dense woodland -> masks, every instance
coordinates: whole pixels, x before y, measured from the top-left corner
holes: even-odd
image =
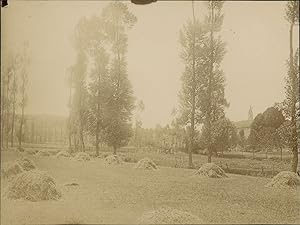
[[[28,53],[30,47],[26,42],[20,52],[12,52],[5,59],[1,69],[1,149],[17,146],[21,151],[23,143],[58,143],[68,145],[70,152],[84,151],[93,146],[98,156],[102,146],[112,147],[114,155],[122,146],[133,146],[137,149],[150,150],[167,153],[186,152],[189,156],[189,166],[193,167],[193,153],[207,154],[208,162],[212,162],[212,156],[239,149],[252,152],[263,151],[267,155],[269,151],[281,151],[288,148],[293,154],[292,171],[297,171],[299,144],[299,101],[299,49],[292,46],[294,27],[299,25],[299,1],[287,1],[284,15],[290,26],[289,34],[290,40],[290,54],[287,58],[285,81],[286,99],[282,102],[270,103],[270,107],[256,116],[251,126],[250,137],[246,138],[243,131],[238,132],[235,124],[226,117],[225,108],[230,107],[230,99],[225,98],[225,87],[226,75],[222,69],[222,61],[228,51],[220,33],[225,15],[223,11],[223,1],[208,1],[205,5],[207,14],[202,22],[194,12],[194,2],[191,3],[191,19],[183,24],[179,36],[181,48],[180,55],[185,68],[181,78],[181,89],[179,93],[180,107],[171,113],[172,123],[164,127],[159,125],[151,129],[144,128],[140,117],[147,106],[134,94],[127,72],[128,30],[133,29],[138,18],[130,12],[126,4],[122,2],[111,2],[97,15],[81,18],[73,33],[73,45],[77,55],[76,60],[66,71],[69,82],[69,115],[67,119],[50,116],[35,116],[26,114],[27,97],[30,59]]]

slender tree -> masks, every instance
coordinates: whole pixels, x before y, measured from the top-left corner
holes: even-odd
[[[292,166],[292,171],[295,172],[297,171],[298,161],[298,147],[297,130],[297,121],[296,116],[297,110],[296,105],[299,100],[299,64],[298,60],[299,54],[298,50],[294,56],[293,47],[293,30],[295,25],[299,25],[299,1],[288,1],[286,7],[286,19],[290,24],[289,37],[290,35],[290,53],[288,63],[289,67],[288,70],[288,75],[286,81],[286,97],[288,105],[288,114],[290,118],[291,124],[292,139],[290,147],[291,147],[293,155]]]
[[[87,36],[88,22],[85,17],[80,20],[75,29],[75,40],[74,42],[77,53],[77,58],[75,63],[72,68],[72,82],[74,86],[74,93],[72,99],[72,109],[72,115],[71,119],[74,133],[74,144],[76,150],[85,151],[85,143],[84,139],[86,130],[87,130],[88,112],[87,98],[88,94],[86,81],[87,73],[88,56],[87,53]]]
[[[17,75],[17,71],[14,71],[13,74],[12,95],[12,114],[11,131],[11,147],[13,147],[14,143],[14,137],[15,119],[16,106],[18,86]],[[18,66],[18,61],[19,57],[17,57],[15,61],[16,66]]]
[[[208,9],[209,13],[206,17],[205,21],[209,34],[209,39],[206,50],[208,54],[207,67],[207,73],[208,77],[205,78],[203,83],[204,83],[201,94],[202,98],[201,104],[201,108],[202,113],[205,118],[205,124],[207,131],[208,153],[208,162],[211,162],[212,154],[212,124],[220,118],[224,117],[224,107],[229,105],[225,98],[224,89],[225,89],[224,85],[225,79],[223,72],[220,68],[221,60],[222,62],[225,52],[225,45],[220,38],[215,38],[215,34],[219,32],[221,29],[223,21],[223,12],[222,14],[223,1],[208,1]]]
[[[21,75],[21,81],[20,90],[21,98],[20,102],[21,112],[20,124],[19,133],[19,149],[21,149],[22,145],[23,131],[23,127],[25,120],[25,108],[27,104],[27,94],[28,74],[28,66],[30,62],[29,60],[28,51],[28,43],[25,43],[24,45],[24,49],[22,53],[21,60],[22,64],[20,73]]]
[[[2,74],[2,85],[1,92],[2,90],[1,97],[1,108],[2,112],[1,119],[1,131],[2,129],[1,138],[2,138],[1,143],[2,147],[4,147],[4,141],[5,143],[5,147],[8,148],[9,134],[10,127],[9,123],[10,117],[10,106],[11,104],[9,96],[10,96],[10,83],[13,72],[13,66],[12,61],[9,61]]]
[[[131,134],[131,128],[130,121],[134,104],[133,93],[130,81],[128,80],[126,60],[127,44],[127,35],[126,31],[131,28],[136,23],[137,19],[128,9],[127,5],[118,1],[107,4],[109,5],[102,11],[102,18],[106,25],[106,30],[109,42],[111,43],[112,60],[110,66],[109,77],[108,79],[110,84],[109,93],[110,99],[109,97],[105,115],[107,123],[106,125],[105,136],[108,145],[112,146],[116,155],[117,151],[117,148],[127,143]]]
[[[181,78],[182,87],[179,93],[179,97],[180,107],[179,117],[180,117],[178,121],[182,124],[186,125],[189,132],[189,142],[188,146],[189,162],[189,167],[192,168],[193,167],[192,158],[192,154],[194,146],[195,138],[195,128],[201,121],[196,119],[199,112],[198,105],[199,90],[201,85],[201,76],[203,76],[203,61],[204,63],[203,47],[206,39],[206,35],[207,31],[199,21],[200,20],[196,20],[194,12],[194,4],[192,0],[192,5],[193,19],[191,22],[190,19],[180,32],[180,41],[182,48],[180,56],[185,66],[185,69]]]
[[[95,136],[96,151],[96,155],[99,155],[99,145],[103,140],[103,132],[105,127],[104,114],[107,102],[108,96],[107,97],[108,89],[108,69],[109,57],[105,49],[101,46],[94,54],[95,61],[94,63],[94,67],[91,73],[91,81],[89,85],[90,107],[90,123],[89,121],[90,127],[90,133]]]

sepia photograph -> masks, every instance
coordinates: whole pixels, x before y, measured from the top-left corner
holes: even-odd
[[[300,224],[300,161],[299,42],[299,1],[258,1],[184,0],[180,1],[146,0],[113,1],[109,0],[1,0],[1,152],[1,192],[0,225],[105,224]]]

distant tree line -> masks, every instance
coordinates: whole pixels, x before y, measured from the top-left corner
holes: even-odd
[[[2,65],[1,72],[1,148],[15,147],[14,146],[17,139],[19,149],[21,148],[24,137],[25,112],[25,108],[27,104],[28,79],[29,73],[28,69],[30,63],[29,50],[29,46],[28,42],[24,42],[20,51],[16,52],[10,51],[6,52],[5,58]]]

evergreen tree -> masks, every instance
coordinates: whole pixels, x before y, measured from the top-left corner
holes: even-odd
[[[131,28],[136,23],[137,19],[128,9],[127,5],[121,2],[112,2],[102,11],[102,18],[106,27],[106,31],[108,39],[111,44],[111,48],[112,58],[110,66],[108,81],[110,85],[108,90],[109,94],[109,98],[105,114],[106,127],[105,130],[105,138],[108,145],[113,147],[115,155],[117,152],[117,148],[127,144],[131,135],[131,126],[130,122],[134,105],[133,90],[130,81],[128,80],[126,60],[127,44],[127,30]]]
[[[207,57],[203,60],[205,64],[204,75],[201,81],[202,84],[200,92],[200,102],[199,100],[201,114],[200,115],[204,122],[204,124],[207,130],[208,156],[208,162],[211,162],[213,141],[212,138],[212,124],[225,116],[224,108],[230,106],[225,98],[225,79],[224,74],[220,66],[225,54],[225,43],[222,41],[220,36],[215,37],[218,32],[220,32],[223,22],[223,12],[222,14],[223,1],[208,1],[207,5],[209,13],[205,19],[205,25],[208,30],[208,37],[207,42],[204,46],[204,52]]]

